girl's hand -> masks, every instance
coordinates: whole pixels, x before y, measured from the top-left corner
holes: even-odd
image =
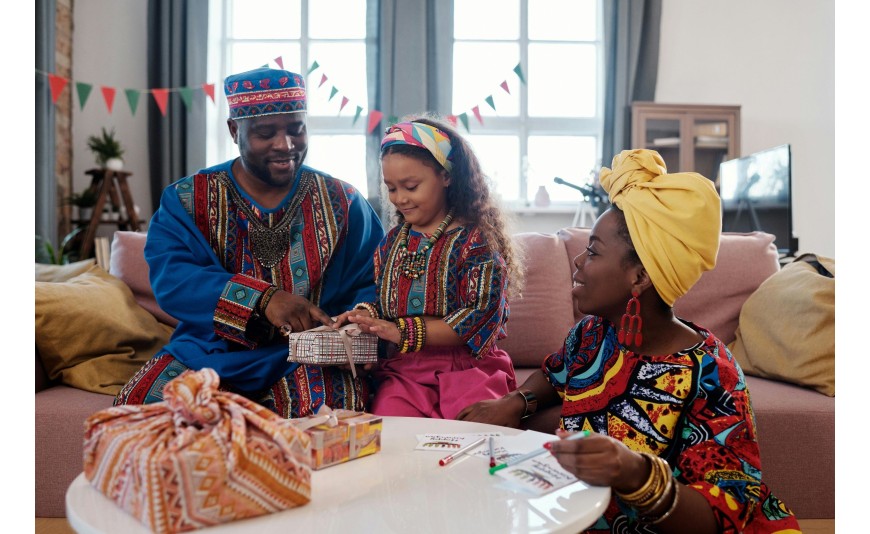
[[[361,310],[350,310],[343,313],[334,318],[335,322],[332,326],[336,329],[341,327],[351,322],[348,318],[351,314],[357,313]]]
[[[362,332],[369,333],[377,335],[381,339],[398,344],[401,342],[401,336],[398,327],[394,322],[381,319],[374,319],[364,310],[351,310],[347,318],[351,322],[357,324]]]
[[[480,401],[464,408],[457,414],[456,419],[460,420],[484,423],[510,427],[519,428],[524,407],[524,402],[519,396],[513,395],[509,395],[498,399],[492,399]]]
[[[643,485],[649,476],[651,467],[643,456],[631,450],[621,442],[609,436],[593,433],[586,437],[574,440],[562,439],[548,443],[551,452],[562,467],[573,474],[579,479],[591,485],[602,486],[609,486],[618,491],[628,493],[635,491]],[[558,437],[563,438],[572,433],[560,429],[556,432]]]

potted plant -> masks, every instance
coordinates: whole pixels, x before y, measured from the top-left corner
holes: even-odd
[[[119,170],[123,168],[123,162],[122,157],[125,151],[116,137],[114,129],[108,132],[105,128],[101,128],[101,136],[92,135],[87,139],[88,148],[94,153],[96,162],[100,167],[113,170]]]
[[[89,188],[80,193],[74,193],[69,197],[67,198],[67,202],[78,209],[78,218],[82,220],[89,220],[91,217],[93,208],[97,201],[97,194],[96,190],[92,188]],[[76,218],[74,214],[73,218]]]

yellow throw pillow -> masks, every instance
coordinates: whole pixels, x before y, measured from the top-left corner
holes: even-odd
[[[741,311],[735,340],[729,348],[746,374],[783,381],[811,388],[831,397],[835,395],[835,351],[834,338],[835,300],[834,259],[808,254],[803,255],[763,282],[744,304]],[[823,275],[824,271],[830,272],[830,277]],[[821,265],[820,271],[813,263]]]
[[[83,390],[114,395],[169,339],[173,329],[159,322],[148,312],[136,303],[130,289],[122,282],[94,264],[88,271],[61,283],[36,281],[35,298],[35,327],[36,347],[49,378]]]
[[[87,271],[95,264],[95,260],[92,258],[68,264],[60,265],[35,263],[35,280],[42,282],[64,282]]]

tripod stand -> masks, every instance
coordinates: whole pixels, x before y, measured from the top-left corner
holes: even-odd
[[[728,231],[734,231],[737,227],[745,206],[750,216],[751,226],[750,231],[761,231],[761,226],[759,220],[749,195],[749,189],[761,178],[756,172],[748,181],[746,185],[740,192],[737,197],[737,210],[734,218]]]
[[[583,199],[578,205],[573,219],[572,226],[592,227],[597,219],[598,213],[598,205],[602,202],[603,198],[599,192],[594,188],[589,186],[578,186],[568,182],[556,176],[553,181],[558,184],[567,186],[580,191],[583,193]]]

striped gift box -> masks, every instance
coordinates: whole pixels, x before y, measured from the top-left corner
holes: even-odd
[[[345,342],[342,337],[347,336],[355,364],[373,363],[377,361],[377,351],[378,337],[372,334],[364,333],[351,334],[346,330],[333,330],[323,327],[289,335],[289,354],[288,361],[312,365],[332,365],[348,363],[348,357]]]

